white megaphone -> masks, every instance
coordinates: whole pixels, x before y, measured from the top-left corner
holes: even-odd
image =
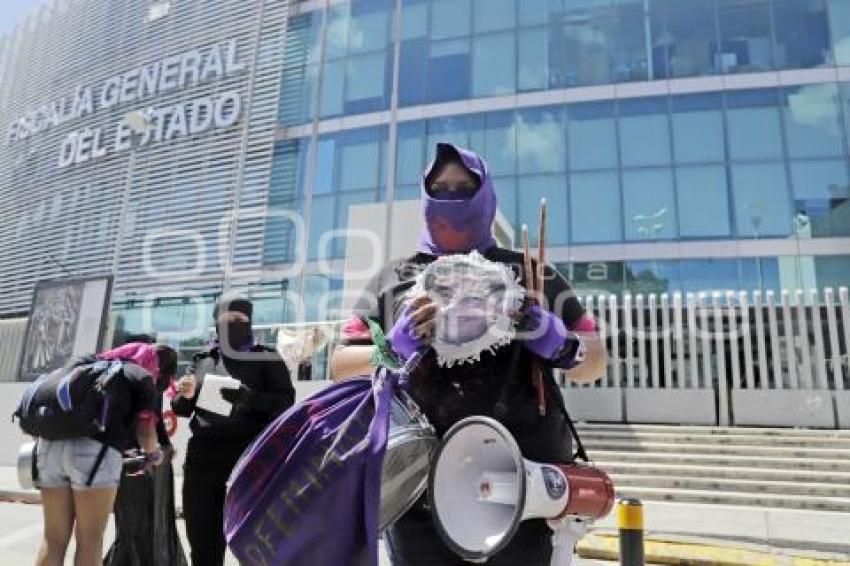
[[[429,497],[438,532],[449,547],[457,554],[468,561],[483,562],[506,546],[523,520],[543,517],[554,530],[552,565],[570,565],[575,544],[586,531],[589,522],[607,515],[615,501],[613,482],[602,470],[589,465],[537,463],[523,458],[516,442],[508,430],[492,418],[476,416],[459,421],[446,433],[433,461],[429,479]]]

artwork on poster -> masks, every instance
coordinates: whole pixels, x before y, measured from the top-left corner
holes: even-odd
[[[32,381],[42,374],[63,366],[70,358],[94,354],[98,351],[103,334],[111,291],[111,276],[97,278],[56,280],[39,282],[35,287],[18,375],[18,381]]]

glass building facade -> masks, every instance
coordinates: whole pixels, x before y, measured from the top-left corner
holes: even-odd
[[[300,49],[287,52],[279,117],[283,133],[276,145],[276,171],[298,170],[287,182],[270,185],[271,198],[295,207],[309,218],[309,258],[344,255],[342,239],[319,250],[315,244],[323,231],[346,228],[349,204],[418,199],[420,177],[437,141],[452,141],[483,154],[494,175],[501,209],[513,226],[534,225],[541,196],[549,202],[549,252],[579,287],[617,292],[837,286],[850,282],[850,191],[848,152],[850,121],[850,4],[841,0],[356,0],[349,2],[305,2],[288,23],[287,38]],[[265,248],[265,262],[290,262],[296,250],[279,245]],[[287,226],[268,223],[265,241],[286,243]]]
[[[170,336],[187,351],[202,345],[209,334],[212,303],[223,288],[241,288],[255,297],[257,325],[334,319],[340,314],[346,244],[345,231],[351,205],[417,200],[419,179],[438,141],[454,142],[479,152],[491,167],[502,213],[514,229],[536,222],[540,197],[549,202],[549,259],[584,292],[657,292],[847,286],[850,272],[850,0],[311,0],[265,3],[208,0],[205,10],[172,1],[89,0],[86,11],[58,0],[0,42],[0,117],[5,125],[26,112],[90,84],[195,47],[236,40],[244,73],[169,94],[163,105],[237,89],[244,102],[242,118],[234,128],[178,139],[57,171],[56,149],[75,124],[57,126],[20,144],[0,146],[0,182],[7,188],[0,209],[0,317],[25,315],[34,281],[68,275],[114,274],[113,318],[116,336],[152,332]],[[112,124],[139,105],[120,105],[93,115],[89,125]],[[306,240],[293,233],[292,212],[304,220]],[[287,271],[302,252],[307,260],[304,271]]]

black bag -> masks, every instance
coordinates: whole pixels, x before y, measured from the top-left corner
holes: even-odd
[[[88,359],[69,367],[64,367],[42,376],[28,386],[13,417],[18,419],[21,429],[27,434],[49,440],[61,440],[94,436],[104,432],[108,421],[109,409],[108,385],[112,379],[122,368],[122,362]]]
[[[187,562],[180,540],[176,524],[173,472],[169,456],[163,464],[140,476],[122,476],[115,504],[115,540],[104,558],[103,566],[187,566]]]

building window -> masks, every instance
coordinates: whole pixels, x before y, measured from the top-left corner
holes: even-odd
[[[671,163],[667,99],[663,98],[638,98],[619,102],[621,156],[623,167],[659,165],[665,165]]]
[[[625,240],[630,241],[651,241],[672,239],[678,235],[676,216],[676,209],[671,170],[667,168],[651,169],[623,170],[623,207],[625,223]]]
[[[721,162],[725,159],[722,105],[722,95],[715,93],[703,93],[693,95],[677,96],[672,98],[672,125],[675,159],[677,163],[692,163]]]
[[[428,63],[428,91],[427,102],[437,102],[469,98],[470,94],[470,67],[469,38],[436,41],[430,44],[430,55]]]
[[[537,27],[518,31],[518,91],[529,91],[545,89],[549,87],[549,33],[547,27]]]
[[[812,68],[831,62],[829,39],[829,28],[823,0],[775,0],[772,8],[776,41],[777,68]]]
[[[477,148],[485,157],[492,176],[512,176],[516,174],[517,158],[517,123],[514,112],[496,112],[472,117],[471,146]]]
[[[399,104],[403,106],[419,104],[425,101],[428,75],[428,54],[429,48],[428,27],[429,23],[428,12],[429,5],[427,0],[420,0],[416,2],[408,0],[403,4],[399,77],[398,88]]]
[[[844,120],[844,125],[845,139],[849,149],[850,147],[850,82],[840,83],[839,98],[839,103]]]
[[[693,0],[686,2],[679,0],[653,0],[651,5],[652,55],[654,78],[669,78],[719,74],[716,26],[714,4],[714,0]]]
[[[394,3],[387,0],[361,0],[363,1],[334,5],[328,12],[325,32],[323,72],[320,110],[322,118],[345,114],[355,114],[388,109],[392,79],[392,39],[391,29]]]
[[[770,2],[763,0],[717,0],[720,35],[720,49],[718,55],[718,66],[722,73],[762,72],[773,69],[775,65],[771,35]]]
[[[426,153],[425,142],[426,137],[425,122],[406,122],[398,125],[397,133],[396,170],[396,185],[408,185],[417,186],[420,182],[420,177],[425,168],[425,157]],[[399,190],[397,186],[395,199],[398,199]]]
[[[732,176],[735,219],[738,237],[756,238],[786,236],[790,234],[792,215],[784,162],[732,165]]]
[[[563,110],[556,108],[537,108],[516,111],[517,156],[519,174],[551,173],[562,172],[566,170],[566,150],[565,135],[563,125]]]
[[[784,115],[789,157],[822,157],[839,156],[845,154],[838,105],[838,87],[834,84],[816,84],[786,90],[782,99],[782,109]]]
[[[850,4],[845,0],[828,0],[827,4],[829,13],[830,31],[830,35],[833,46],[833,55],[835,64],[842,65],[850,65]]]
[[[615,171],[574,173],[570,177],[570,210],[571,242],[576,243],[599,243],[622,241],[622,221],[618,177]]]
[[[462,37],[470,35],[471,29],[471,0],[432,0],[431,7],[431,32],[430,37],[434,40],[441,40]]]
[[[347,228],[349,207],[357,204],[381,201],[385,194],[386,143],[387,127],[373,127],[320,136],[315,168],[316,172],[315,189],[312,201],[308,235],[308,259],[323,258],[336,258],[344,256],[346,241],[344,237],[334,237],[323,244],[322,237],[331,230],[342,230]]]
[[[516,85],[515,68],[513,64],[515,60],[515,45],[516,37],[514,32],[503,32],[477,36],[473,40],[472,75],[472,96],[477,97],[492,96],[512,93],[516,91]]]
[[[305,195],[306,168],[309,140],[305,138],[295,140],[280,141],[275,145],[270,175],[267,217],[265,225],[263,263],[282,263],[294,260],[296,248],[305,246],[305,242],[296,241],[299,234],[290,214],[294,212],[303,218]]]
[[[795,212],[793,228],[796,237],[801,238],[824,236],[850,236],[850,181],[845,160],[836,160],[796,161],[791,162],[791,172]]]
[[[746,160],[779,158],[783,157],[781,131],[777,92],[773,89],[726,92],[728,134],[730,149],[731,160]]]
[[[666,261],[653,260],[649,261],[635,261],[625,262],[625,289],[633,294],[666,293],[681,288],[681,281],[678,261]]]
[[[622,1],[614,5],[609,3],[579,4],[567,3],[563,11],[555,11],[550,17],[552,50],[550,60],[553,86],[568,87],[647,79],[646,42],[644,32],[642,2]]]
[[[697,166],[681,166],[676,169],[676,176],[680,233],[682,237],[696,238],[715,237],[726,237],[731,235],[730,216],[728,201],[728,191],[725,166],[719,165],[699,165]]]
[[[437,143],[442,142],[451,143],[463,147],[469,147],[469,120],[472,116],[454,116],[452,117],[435,118],[427,121],[427,138],[426,155],[432,156]]]
[[[699,259],[679,260],[679,266],[680,284],[676,287],[684,293],[696,293],[704,291],[712,291],[735,288],[739,278],[739,263],[737,259],[726,259],[705,258]]]
[[[850,281],[850,255],[837,255],[833,256],[823,256],[814,258],[814,264],[816,275],[816,285],[818,288],[831,287],[835,289],[842,287],[846,287],[848,281]]]
[[[597,102],[581,104],[569,105],[566,110],[567,124],[567,131],[569,139],[569,161],[571,170],[606,169],[616,168],[618,163],[616,124],[614,116],[614,104],[610,102]]]
[[[343,100],[344,96],[345,80],[345,60],[338,60],[332,62],[326,63],[323,68],[323,72],[320,105],[320,110],[322,117],[337,115],[342,113],[344,104]]]

